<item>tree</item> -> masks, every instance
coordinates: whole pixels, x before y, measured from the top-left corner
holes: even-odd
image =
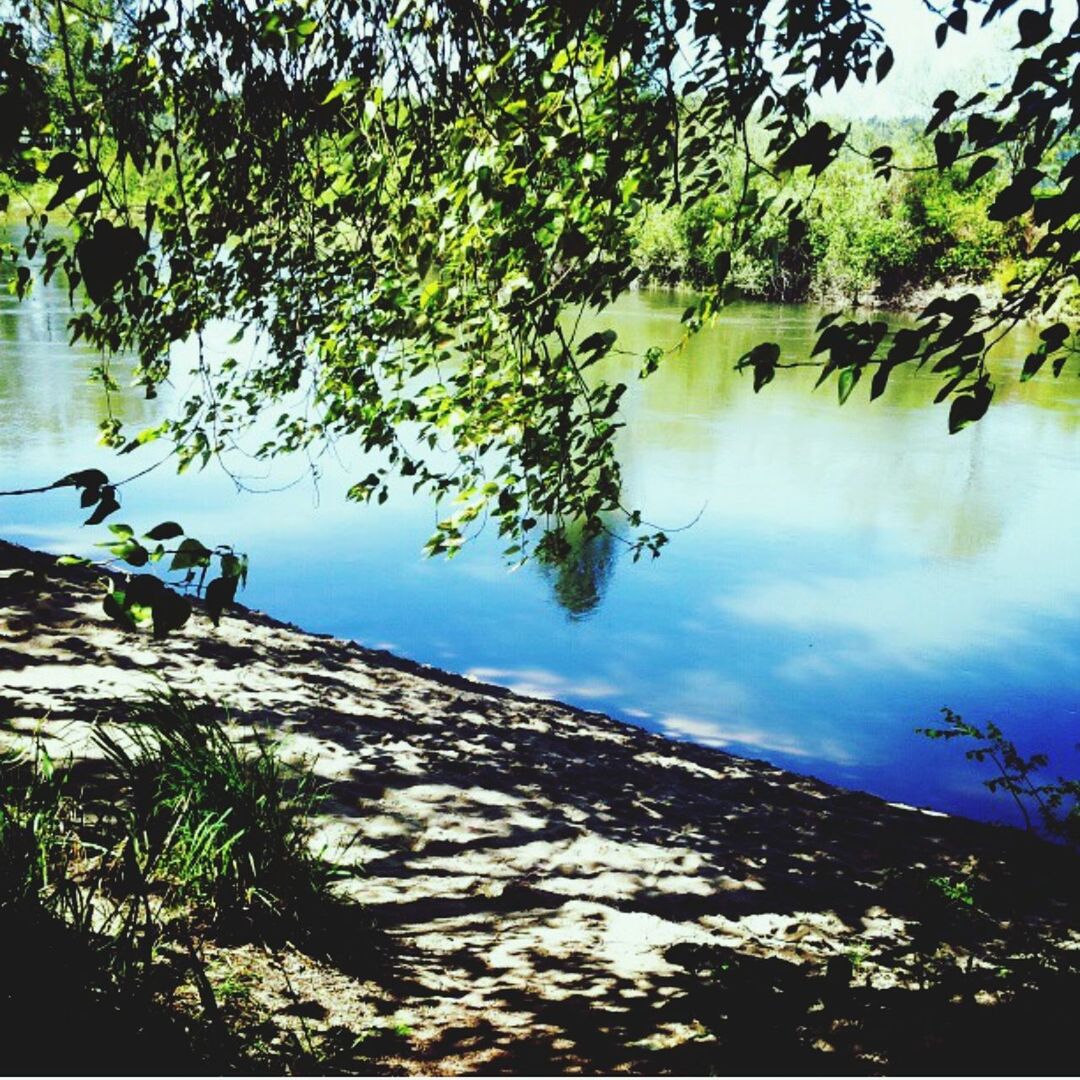
[[[23,0],[0,28],[3,111],[0,165],[16,197],[38,178],[52,185],[45,210],[29,210],[24,242],[2,253],[17,292],[31,288],[37,253],[42,274],[66,273],[72,292],[71,331],[111,353],[134,350],[148,396],[169,376],[171,345],[196,338],[201,387],[162,425],[131,435],[111,421],[103,436],[122,453],[168,439],[181,468],[222,455],[259,420],[281,411],[256,450],[263,457],[353,438],[371,455],[371,470],[351,487],[351,498],[385,500],[392,471],[453,505],[427,546],[452,553],[480,519],[495,518],[509,557],[566,555],[571,524],[586,543],[622,515],[635,556],[658,552],[667,538],[622,503],[614,445],[623,385],[607,386],[587,369],[617,345],[614,332],[580,332],[583,312],[601,310],[633,282],[633,225],[643,201],[691,206],[722,191],[732,212],[706,288],[683,320],[690,334],[718,311],[731,261],[767,214],[786,216],[793,237],[805,232],[803,199],[790,193],[759,200],[756,177],[825,172],[850,136],[814,118],[813,99],[826,85],[887,78],[893,56],[866,0],[621,0],[615,4],[529,0],[281,0]],[[890,333],[884,322],[826,318],[813,357],[786,358],[767,341],[741,359],[759,390],[785,365],[816,363],[845,400],[865,375],[876,398],[898,364],[930,364],[942,377],[952,431],[982,417],[994,393],[986,351],[1009,326],[1050,304],[1078,271],[1077,171],[1079,23],[1055,33],[1051,4],[1015,11],[1015,0],[955,0],[939,14],[938,47],[973,21],[1016,17],[1018,44],[1028,51],[1006,84],[963,101],[951,90],[938,96],[931,122],[935,160],[904,167],[927,171],[964,168],[969,186],[990,175],[999,184],[989,216],[1027,224],[1030,258],[1000,304],[986,307],[973,295],[930,303],[916,328]],[[252,367],[203,347],[201,334],[218,319],[265,343],[265,359]],[[1056,321],[1023,366],[1025,379],[1046,368],[1058,377],[1078,348],[1071,326]],[[899,168],[884,145],[868,152],[879,176]],[[663,359],[656,346],[641,357],[644,376]],[[71,217],[62,233],[45,229],[58,209]],[[769,138],[761,152],[748,136],[763,125]]]

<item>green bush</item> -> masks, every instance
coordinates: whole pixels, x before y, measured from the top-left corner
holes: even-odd
[[[645,207],[635,223],[633,231],[635,250],[635,264],[641,272],[641,280],[645,283],[664,285],[674,285],[687,281],[687,251],[685,237],[680,227],[680,211],[676,208],[665,208],[651,205]]]
[[[738,180],[743,168],[735,158],[726,161],[722,174],[735,178],[731,186],[679,207],[645,206],[635,233],[635,259],[643,281],[699,287],[714,283],[720,256],[731,253],[727,283],[742,294],[770,300],[797,301],[812,297],[827,302],[841,300],[856,302],[872,293],[888,300],[910,288],[928,287],[940,282],[990,283],[1000,278],[1000,265],[1023,259],[1026,226],[1012,221],[1008,226],[991,220],[987,213],[1002,179],[992,172],[968,188],[966,166],[940,171],[923,167],[935,158],[932,144],[915,129],[870,124],[850,136],[854,145],[890,142],[896,146],[895,170],[887,180],[877,176],[867,158],[851,154],[814,181],[800,173],[785,173],[775,178],[763,172],[755,173],[745,194]],[[742,198],[762,209],[752,229],[736,243],[729,232],[736,200]],[[804,223],[793,225],[784,203],[788,195],[805,205]]]
[[[298,913],[323,896],[331,878],[331,868],[308,849],[309,817],[321,798],[312,774],[285,765],[273,746],[257,735],[253,748],[243,748],[233,741],[209,708],[195,706],[176,693],[160,693],[138,706],[132,719],[120,729],[100,728],[96,739],[107,756],[119,794],[117,813],[121,840],[118,854],[143,884],[163,888],[172,902],[204,904],[214,915],[269,914],[283,918]]]

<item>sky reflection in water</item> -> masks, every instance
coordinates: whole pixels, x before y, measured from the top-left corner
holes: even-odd
[[[508,574],[492,529],[450,564],[425,560],[419,550],[437,518],[433,507],[401,490],[381,510],[345,504],[348,448],[323,461],[318,501],[310,481],[270,495],[238,494],[220,470],[177,478],[162,470],[127,490],[121,519],[141,529],[174,517],[205,541],[231,541],[252,555],[252,577],[244,601],[313,630],[347,636],[538,696],[561,698],[666,733],[766,759],[904,801],[1007,819],[1010,807],[980,789],[981,771],[952,746],[934,745],[912,734],[947,704],[976,722],[995,719],[1029,749],[1048,748],[1063,773],[1077,766],[1080,579],[1075,540],[1080,519],[1080,406],[1074,385],[1003,381],[987,420],[955,437],[947,436],[944,409],[927,407],[937,386],[928,378],[898,375],[884,398],[869,406],[862,388],[839,410],[832,384],[812,393],[810,374],[791,373],[756,396],[730,364],[753,343],[774,339],[792,356],[808,350],[818,311],[738,304],[648,381],[639,382],[632,362],[613,356],[603,374],[629,383],[621,450],[630,502],[666,528],[686,525],[660,560],[634,566],[609,542],[584,551],[570,569],[528,567]],[[63,295],[41,291],[27,308],[0,299],[0,485],[27,487],[94,464],[117,477],[150,463],[87,449],[106,403],[83,383],[94,356],[65,346]],[[71,490],[0,503],[0,535],[57,551],[88,549],[101,530],[81,529]],[[607,321],[630,351],[675,341],[686,297],[657,292],[626,297]],[[125,395],[121,409],[135,430],[153,420],[156,404]],[[303,473],[296,461],[275,467],[260,483],[269,487]],[[1006,348],[1014,372],[1029,344],[1020,334]]]

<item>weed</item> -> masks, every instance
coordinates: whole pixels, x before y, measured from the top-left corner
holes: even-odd
[[[1055,782],[1038,782],[1035,775],[1049,764],[1047,755],[1038,753],[1026,758],[995,723],[989,721],[984,729],[973,725],[947,707],[941,710],[945,726],[940,728],[917,728],[916,732],[933,739],[949,740],[962,737],[974,740],[978,744],[964,753],[967,758],[981,763],[990,760],[998,774],[982,782],[989,790],[1006,792],[1014,801],[1029,831],[1036,831],[1036,821],[1048,836],[1080,849],[1080,780],[1059,777]]]
[[[974,898],[968,878],[954,880],[944,876],[930,878],[930,884],[937,888],[946,899],[952,903],[969,907],[974,907]]]
[[[140,888],[161,890],[169,903],[195,903],[215,919],[247,915],[296,916],[324,895],[334,871],[310,851],[308,817],[321,800],[313,776],[284,763],[273,745],[258,737],[252,750],[237,745],[214,716],[172,692],[154,694],[120,731],[101,726],[95,736],[109,762],[120,792],[119,814],[123,819],[121,857],[133,868]]]
[[[53,1013],[38,1006],[45,999],[70,1018],[77,1036],[60,1048],[48,1071],[145,1071],[145,1063],[162,1051],[189,1072],[202,1061],[245,1061],[249,1054],[226,1025],[219,1003],[241,1011],[251,993],[243,978],[230,976],[211,982],[199,941],[215,926],[303,936],[308,918],[320,910],[336,871],[309,850],[309,816],[322,796],[311,773],[284,763],[273,743],[257,738],[249,747],[232,742],[218,717],[172,693],[158,693],[136,707],[128,723],[100,723],[95,736],[106,757],[105,770],[76,785],[81,769],[56,765],[40,745],[31,753],[0,752],[0,932],[7,944],[0,972],[0,1006],[17,1034],[16,1050],[38,1044]],[[190,977],[202,1004],[200,1025],[170,1011],[171,992]],[[296,1050],[305,1060],[318,1061],[310,1046]]]

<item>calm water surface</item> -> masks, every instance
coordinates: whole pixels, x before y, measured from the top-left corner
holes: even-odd
[[[366,470],[345,446],[323,460],[317,490],[298,462],[263,468],[238,460],[255,488],[299,481],[283,492],[240,494],[218,469],[177,478],[163,469],[125,490],[125,507],[113,519],[142,529],[174,516],[204,541],[231,541],[253,557],[246,602],[315,631],[334,633],[536,695],[554,696],[667,734],[732,750],[907,802],[1008,820],[1010,807],[980,788],[981,770],[959,751],[912,734],[947,704],[974,721],[996,720],[1029,749],[1049,749],[1062,773],[1078,767],[1080,663],[1080,404],[1075,381],[1019,385],[1014,379],[1033,334],[1017,333],[999,358],[1002,377],[994,407],[982,423],[950,438],[944,409],[929,406],[937,385],[925,377],[897,376],[884,399],[868,405],[863,386],[841,410],[831,384],[812,394],[809,376],[784,376],[757,396],[731,364],[750,344],[774,339],[792,356],[806,352],[820,312],[810,309],[739,304],[646,383],[614,357],[604,375],[629,382],[622,447],[629,502],[672,530],[695,520],[656,562],[633,565],[611,546],[597,546],[576,570],[560,574],[532,566],[508,574],[492,529],[451,563],[425,560],[419,552],[437,517],[430,504],[399,491],[383,509],[346,504],[343,490]],[[26,305],[0,298],[0,488],[31,486],[93,464],[119,478],[150,462],[93,449],[95,428],[109,405],[85,380],[96,357],[65,344],[65,297],[41,290]],[[0,536],[56,551],[88,551],[102,529],[82,528],[72,491],[0,501]],[[630,350],[676,341],[687,296],[654,292],[625,297],[607,321]],[[112,404],[138,431],[160,405],[125,394]]]

